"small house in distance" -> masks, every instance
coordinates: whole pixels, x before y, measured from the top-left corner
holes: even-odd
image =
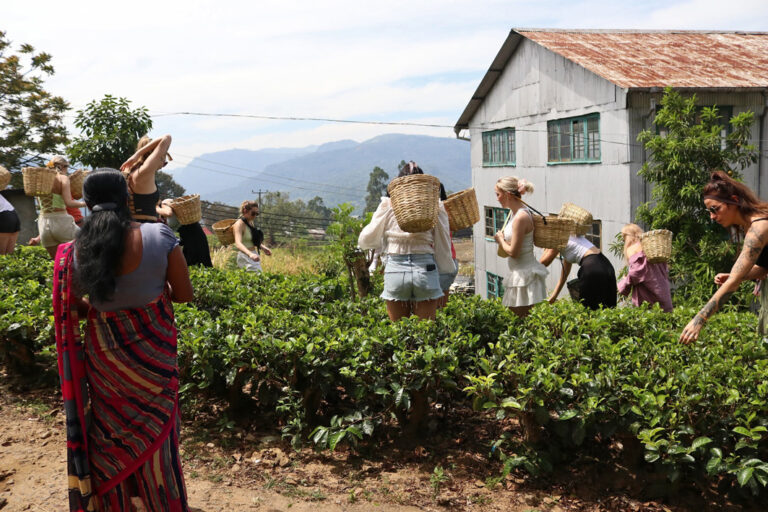
[[[488,297],[503,295],[501,282],[507,271],[507,263],[497,256],[493,234],[502,227],[505,212],[496,201],[493,184],[502,176],[515,175],[533,182],[537,190],[524,199],[543,213],[558,213],[562,204],[570,201],[591,211],[595,220],[589,238],[610,257],[618,273],[623,263],[608,252],[608,246],[625,223],[633,221],[637,207],[650,199],[650,186],[636,174],[648,156],[636,138],[643,129],[654,129],[653,121],[666,85],[686,95],[695,93],[701,106],[717,106],[727,127],[729,117],[744,111],[754,111],[753,138],[760,151],[759,161],[744,171],[745,182],[763,198],[768,198],[768,119],[768,33],[753,32],[512,29],[453,129],[458,137],[470,135],[472,178],[484,220],[474,226],[476,293]],[[556,262],[550,268],[548,288],[553,289],[561,270]]]

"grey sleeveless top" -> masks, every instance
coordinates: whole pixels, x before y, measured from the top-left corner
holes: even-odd
[[[112,301],[91,303],[96,309],[103,312],[142,307],[156,299],[163,292],[165,285],[169,254],[179,243],[172,230],[163,223],[145,223],[140,226],[143,247],[140,264],[135,270],[127,274],[117,276],[115,293]]]

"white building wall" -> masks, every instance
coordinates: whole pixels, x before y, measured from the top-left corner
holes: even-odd
[[[534,43],[524,39],[470,123],[472,175],[480,206],[499,206],[495,198],[494,184],[501,176],[512,175],[525,178],[536,186],[534,193],[523,198],[542,213],[558,213],[563,202],[572,202],[590,210],[595,218],[602,221],[603,249],[619,271],[621,263],[607,251],[609,243],[630,218],[629,133],[624,91],[598,76]],[[564,164],[548,165],[547,121],[583,115],[600,112],[601,162],[589,164]],[[516,167],[482,167],[482,132],[509,127],[516,129]],[[485,225],[482,221],[475,226],[476,293],[486,297],[486,271],[504,277],[507,272],[507,261],[497,256],[495,242],[485,237]],[[553,289],[560,275],[560,265],[556,262],[551,265],[547,285],[549,290]]]

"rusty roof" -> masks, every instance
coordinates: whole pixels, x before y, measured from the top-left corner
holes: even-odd
[[[670,86],[677,88],[730,89],[768,88],[768,32],[702,31],[573,30],[567,29],[513,29],[505,41],[453,129],[457,134],[468,127],[468,123],[494,85],[523,38],[527,39],[585,68],[624,89],[646,89]]]
[[[768,87],[768,33],[746,32],[664,31],[626,31],[526,30],[522,29],[517,32],[528,39],[578,64],[622,88],[644,88],[669,86],[683,88],[739,88]]]

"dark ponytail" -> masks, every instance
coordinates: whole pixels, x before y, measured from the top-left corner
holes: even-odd
[[[701,193],[703,199],[709,198],[721,201],[727,204],[735,204],[743,216],[747,216],[755,213],[768,214],[768,204],[760,200],[749,187],[731,177],[724,171],[719,170],[711,173],[710,180],[703,188]]]
[[[88,175],[83,184],[83,196],[87,206],[92,213],[85,220],[76,238],[75,245],[77,257],[77,266],[74,279],[83,295],[88,295],[91,300],[97,302],[105,302],[112,299],[116,285],[116,277],[125,246],[125,238],[131,222],[131,215],[128,206],[128,197],[127,184],[122,174],[114,169],[102,168],[94,171]]]

